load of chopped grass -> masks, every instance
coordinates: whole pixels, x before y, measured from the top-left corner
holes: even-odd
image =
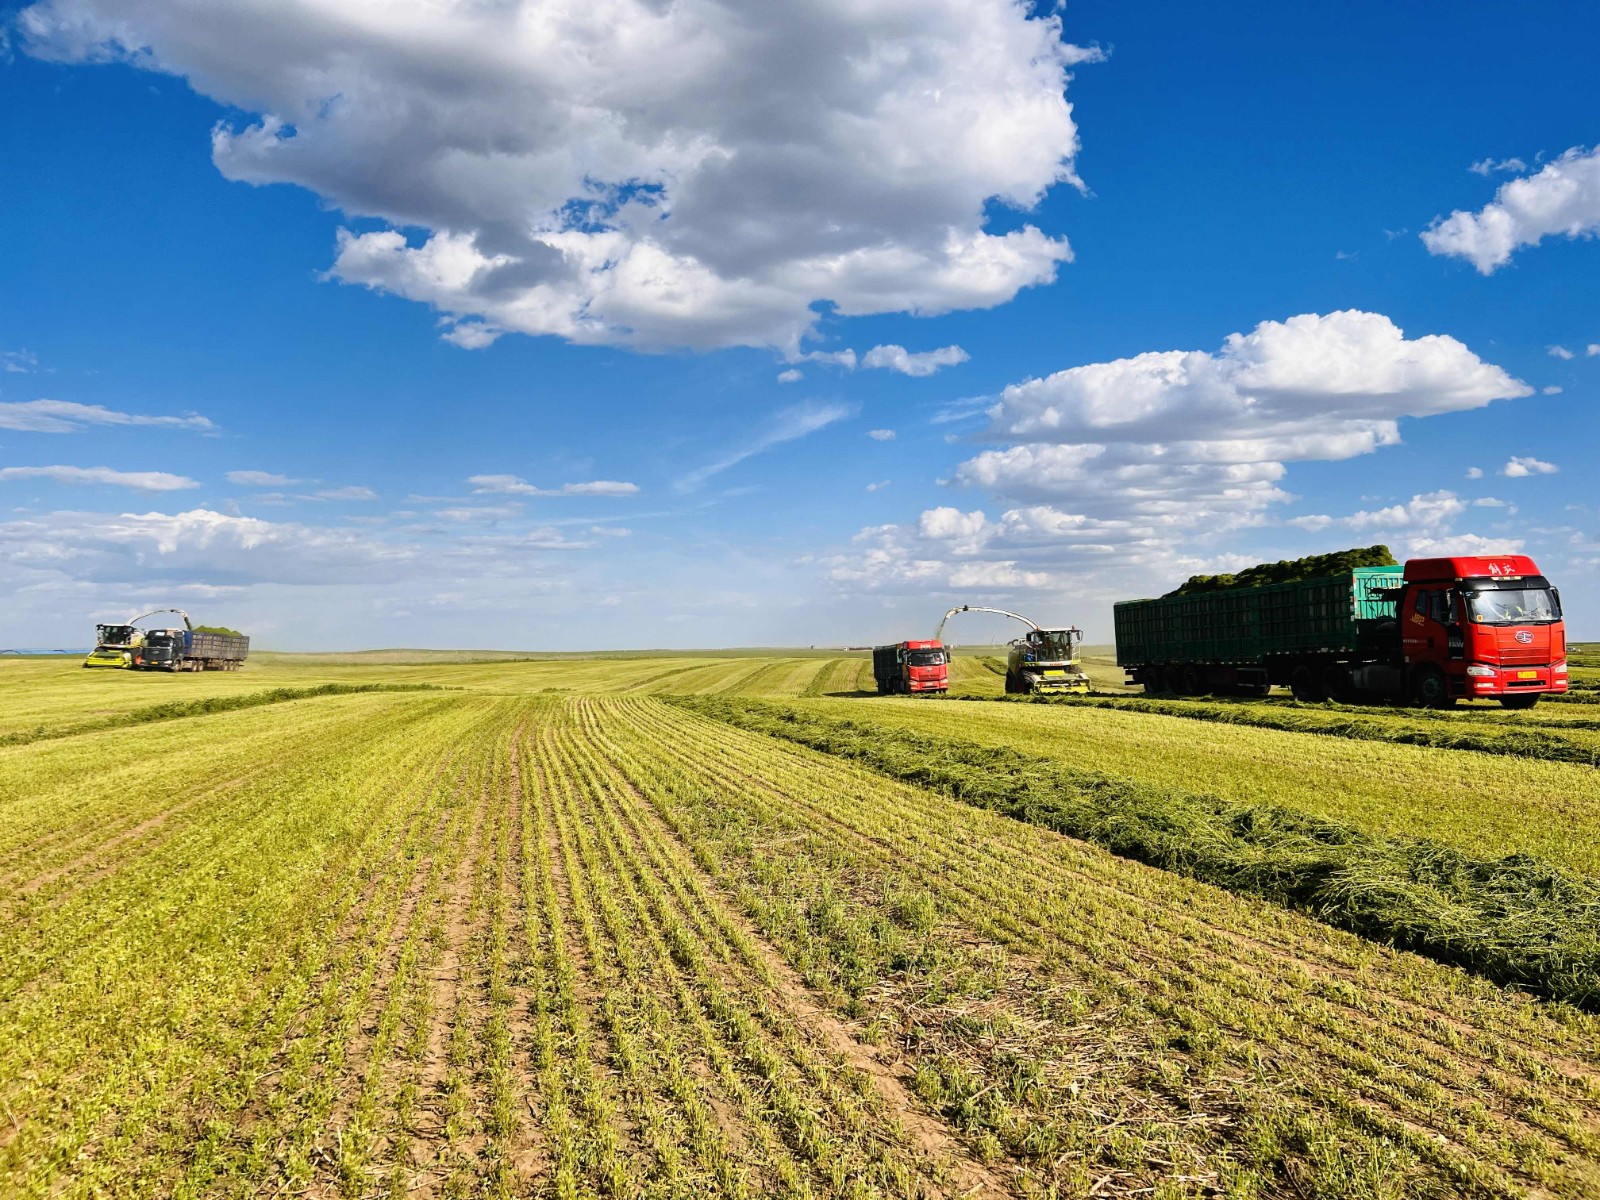
[[[210,625],[193,626],[193,632],[236,637],[246,636],[239,631],[227,627]]]
[[[1345,824],[1276,805],[1244,805],[1213,796],[1076,769],[1020,751],[928,736],[771,702],[735,701],[714,697],[674,697],[672,702],[701,715],[816,749],[956,799],[1102,846],[1115,854],[1301,910],[1333,926],[1475,972],[1495,982],[1600,1011],[1600,882],[1561,869],[1529,854],[1482,860],[1428,840],[1377,836]]]
[[[1365,547],[1257,565],[1237,573],[1192,576],[1180,587],[1166,594],[1162,598],[1294,582],[1345,574],[1357,568],[1396,566],[1397,562],[1387,545]]]

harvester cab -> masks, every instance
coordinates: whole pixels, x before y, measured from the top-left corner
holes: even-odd
[[[991,607],[963,605],[947,611],[935,635],[936,640],[941,637],[946,623],[953,615],[965,612],[987,612],[1011,618],[1029,626],[1027,634],[1010,642],[1004,688],[1008,694],[1029,694],[1034,692],[1085,693],[1090,690],[1090,680],[1077,661],[1076,650],[1082,639],[1082,632],[1075,627],[1045,629],[1036,622],[1013,612]]]
[[[1011,652],[1008,657],[1007,690],[1020,693],[1039,692],[1066,692],[1085,693],[1090,690],[1090,681],[1077,662],[1076,649],[1082,638],[1082,633],[1076,627],[1048,630],[1037,627],[1011,643]]]

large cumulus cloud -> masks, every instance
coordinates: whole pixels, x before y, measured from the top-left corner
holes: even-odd
[[[1075,183],[1076,128],[1064,92],[1070,66],[1095,55],[1063,42],[1059,19],[1012,0],[828,0],[798,5],[745,0],[545,0],[486,4],[463,0],[204,0],[147,5],[124,0],[44,0],[19,15],[23,46],[36,55],[74,61],[119,60],[181,76],[215,99],[260,115],[251,124],[219,124],[212,137],[215,163],[233,180],[302,184],[350,213],[384,219],[392,228],[342,233],[332,275],[436,305],[458,345],[482,346],[503,330],[640,346],[798,345],[824,303],[845,314],[990,307],[1053,277],[1069,246],[1030,225],[990,233],[984,211],[993,200],[1026,210],[1059,182]]]

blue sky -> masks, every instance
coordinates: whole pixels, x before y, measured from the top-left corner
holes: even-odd
[[[922,634],[955,602],[1001,604],[1108,639],[1112,600],[1166,590],[1193,572],[1383,540],[1404,553],[1521,545],[1561,584],[1576,635],[1600,638],[1600,500],[1589,465],[1600,376],[1600,177],[1592,6],[1233,6],[1072,4],[1054,18],[994,0],[816,6],[766,30],[761,5],[683,4],[668,21],[637,0],[521,7],[518,41],[439,7],[230,3],[153,17],[119,0],[62,0],[10,12],[0,92],[0,585],[8,604],[0,644],[80,644],[93,622],[172,602],[285,649],[404,645],[554,648],[850,643]],[[592,55],[577,68],[550,56],[582,35]]]

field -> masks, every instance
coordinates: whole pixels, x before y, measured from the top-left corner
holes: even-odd
[[[1600,713],[1578,700],[1513,715],[1477,705],[1452,714],[1104,695],[1045,703],[1005,700],[988,650],[956,659],[952,701],[873,698],[864,657],[823,652],[523,658],[485,655],[265,656],[239,673],[176,677],[81,671],[72,660],[0,660],[0,1195],[11,1196],[885,1196],[1590,1197],[1600,1192],[1600,776],[1588,760]],[[1600,670],[1576,651],[1580,696]]]

